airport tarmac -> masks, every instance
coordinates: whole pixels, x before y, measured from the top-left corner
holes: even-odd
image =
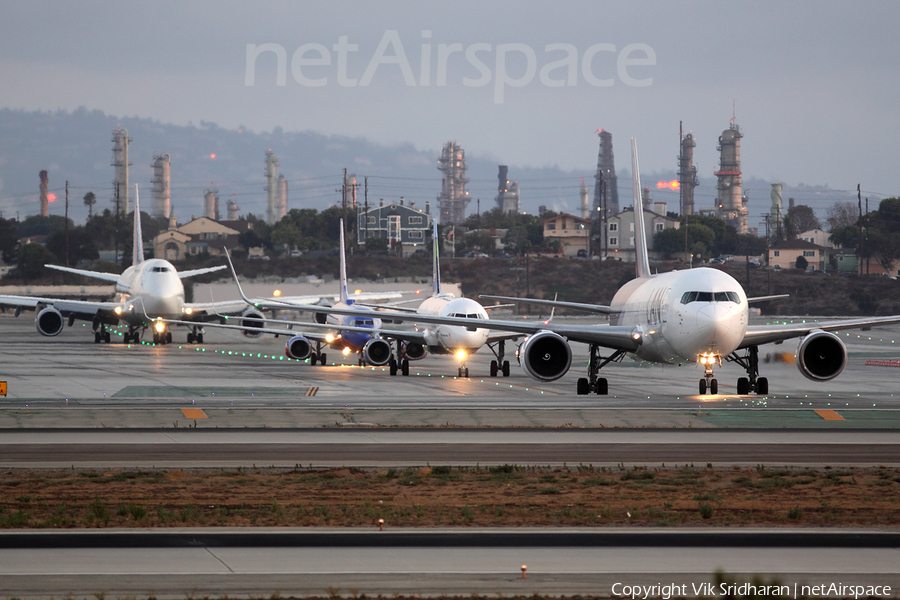
[[[716,371],[721,395],[696,395],[702,368],[697,365],[671,366],[644,365],[628,360],[607,366],[601,373],[609,379],[610,396],[577,396],[574,381],[586,371],[587,347],[575,343],[572,369],[556,382],[540,382],[531,378],[515,363],[513,344],[508,344],[511,377],[488,377],[488,363],[493,357],[486,347],[469,359],[470,378],[457,378],[457,363],[452,357],[431,355],[411,364],[409,377],[390,377],[386,367],[358,367],[355,357],[328,351],[328,366],[312,366],[283,357],[285,338],[247,338],[237,332],[208,329],[202,346],[179,344],[186,330],[175,329],[175,343],[166,346],[111,344],[94,344],[87,324],[79,323],[53,338],[39,336],[28,313],[18,318],[0,315],[0,381],[7,382],[7,397],[0,397],[0,428],[67,427],[320,427],[325,426],[670,427],[889,428],[900,426],[900,369],[883,365],[899,359],[900,326],[842,333],[851,357],[842,375],[823,384],[805,379],[792,363],[773,361],[761,363],[762,374],[770,379],[770,396],[734,396],[736,379],[744,373],[737,365],[727,364]],[[762,346],[759,354],[772,357],[796,349],[796,343]]]

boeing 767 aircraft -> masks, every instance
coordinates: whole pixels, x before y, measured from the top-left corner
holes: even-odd
[[[380,312],[384,320],[464,326],[471,331],[487,326],[493,330],[525,334],[529,336],[519,349],[519,362],[528,374],[541,381],[554,381],[567,374],[572,362],[571,342],[588,343],[590,354],[587,376],[577,380],[577,394],[608,394],[608,381],[598,374],[608,363],[620,361],[629,354],[646,361],[675,364],[686,362],[704,365],[704,376],[699,382],[699,394],[719,393],[715,370],[726,361],[735,362],[747,372],[737,380],[737,394],[768,394],[769,382],[759,371],[758,347],[763,344],[800,338],[796,358],[797,368],[808,379],[819,382],[828,381],[841,373],[847,362],[847,349],[834,331],[900,323],[900,316],[782,325],[749,325],[749,303],[772,298],[748,298],[739,282],[726,273],[710,267],[651,274],[644,223],[636,142],[632,139],[633,186],[635,213],[636,277],[618,290],[609,306],[527,299],[528,303],[581,309],[608,316],[609,324],[526,323],[433,315]]]

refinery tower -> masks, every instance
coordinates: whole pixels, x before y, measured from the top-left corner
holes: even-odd
[[[725,130],[719,138],[720,162],[720,169],[714,173],[718,180],[717,187],[716,216],[735,229],[738,234],[748,233],[748,215],[747,198],[742,195],[742,180],[740,158],[740,140],[743,136],[733,118],[729,129]]]
[[[442,172],[442,186],[441,195],[437,198],[441,219],[441,224],[459,224],[465,220],[466,206],[470,201],[464,187],[469,180],[465,178],[466,167],[465,160],[465,152],[457,142],[448,142],[444,144],[437,168]]]
[[[595,176],[595,188],[593,205],[595,212],[601,207],[606,208],[606,218],[619,213],[619,204],[616,173],[615,172],[612,138],[611,133],[605,130],[597,130],[600,140],[597,169]]]

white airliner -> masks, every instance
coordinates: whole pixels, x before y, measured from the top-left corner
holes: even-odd
[[[122,335],[125,343],[138,343],[147,327],[152,325],[154,343],[172,342],[172,335],[165,322],[156,318],[189,321],[188,343],[203,343],[203,321],[213,318],[220,319],[219,314],[212,315],[213,310],[227,311],[237,309],[237,314],[262,317],[257,311],[235,302],[209,303],[186,303],[181,279],[224,269],[225,265],[179,272],[166,259],[143,259],[138,189],[135,184],[135,202],[133,236],[133,263],[121,274],[96,272],[54,265],[44,265],[49,268],[103,280],[115,283],[116,300],[109,302],[95,302],[24,296],[0,296],[0,305],[15,307],[17,316],[24,310],[36,310],[35,327],[44,336],[57,336],[63,329],[67,319],[70,327],[78,319],[92,321],[95,343],[112,341],[109,328],[124,322],[128,330]]]
[[[633,184],[635,213],[636,277],[618,290],[609,306],[526,299],[516,299],[523,302],[579,309],[608,315],[610,324],[584,325],[529,323],[490,320],[490,329],[530,335],[519,349],[519,362],[528,374],[541,381],[554,381],[564,376],[570,368],[572,359],[571,342],[588,343],[590,354],[587,377],[578,378],[577,394],[608,394],[608,380],[599,376],[600,369],[631,354],[642,360],[661,363],[695,362],[705,367],[704,377],[699,382],[699,394],[719,393],[714,369],[726,361],[735,362],[746,370],[747,376],[737,379],[737,394],[768,394],[768,379],[759,375],[758,346],[764,344],[799,338],[796,363],[801,373],[812,381],[827,381],[840,374],[847,362],[847,349],[834,331],[900,323],[900,316],[843,320],[804,324],[751,326],[748,322],[748,304],[774,297],[747,298],[738,280],[716,269],[704,268],[676,271],[654,275],[650,271],[645,234],[636,143],[632,140]],[[482,319],[381,312],[382,319],[399,322],[405,321],[464,326],[474,331],[485,326]]]

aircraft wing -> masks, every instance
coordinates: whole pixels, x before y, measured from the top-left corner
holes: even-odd
[[[866,330],[881,325],[890,325],[900,323],[900,317],[896,316],[865,318],[834,321],[823,321],[819,322],[809,321],[801,323],[749,326],[739,348],[744,348],[756,345],[779,342],[789,339],[802,337],[815,330],[828,331],[837,331],[851,329],[861,329]]]
[[[35,310],[41,307],[53,306],[67,317],[71,315],[84,320],[90,320],[98,314],[103,313],[112,314],[115,309],[122,307],[123,303],[115,302],[95,302],[27,296],[0,296],[0,306],[5,306],[28,310]]]
[[[348,331],[371,334],[387,338],[417,342],[425,344],[424,334],[414,330],[405,331],[397,330],[376,329],[369,327],[345,326],[307,322],[288,321],[281,319],[268,319],[233,317],[224,316],[223,319],[227,321],[233,319],[237,321],[245,320],[270,324],[279,324],[288,326],[284,328],[272,327],[259,327],[244,325],[234,325],[219,323],[205,323],[203,327],[235,330],[244,332],[263,333],[279,336],[286,336],[301,335],[317,341],[326,341],[327,333],[310,332],[305,330],[314,329],[342,332]],[[156,319],[169,324],[194,326],[194,322],[180,320]]]
[[[178,276],[183,279],[199,275],[217,271],[227,268],[227,265],[221,265],[217,266],[177,272]]]
[[[559,308],[566,308],[576,310],[601,314],[608,314],[612,311],[609,306],[548,300],[488,295],[480,295],[479,298],[506,301],[521,304],[541,305]],[[485,308],[495,308],[486,305]]]
[[[121,277],[120,274],[99,272],[49,264],[45,264],[44,267],[52,269],[62,271],[93,278],[117,283]]]

